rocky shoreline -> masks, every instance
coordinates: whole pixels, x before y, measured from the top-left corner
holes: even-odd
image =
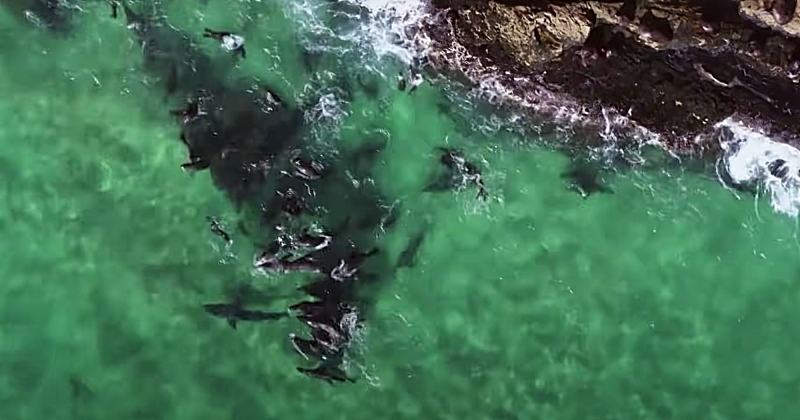
[[[627,139],[638,139],[637,130],[655,134],[661,143],[675,153],[694,156],[718,153],[720,145],[711,135],[714,125],[732,116],[792,145],[800,142],[800,17],[795,12],[797,0],[660,0],[590,1],[568,0],[433,0],[431,17],[421,27],[432,43],[427,56],[438,69],[467,76],[473,83],[490,74],[516,101],[540,114],[556,115],[571,107],[597,128],[609,125],[610,118],[627,127]],[[588,142],[603,142],[602,136],[593,136]]]

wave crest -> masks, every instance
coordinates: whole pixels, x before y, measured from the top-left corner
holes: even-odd
[[[739,189],[746,189],[758,193],[763,191],[769,195],[772,208],[777,212],[796,217],[800,214],[800,150],[788,144],[774,140],[757,130],[744,125],[731,117],[715,125],[723,152],[718,164],[720,180],[724,185]]]

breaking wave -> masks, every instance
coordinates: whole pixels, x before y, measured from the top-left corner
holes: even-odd
[[[460,76],[466,76],[472,87],[466,94],[471,102],[488,103],[497,108],[477,115],[485,115],[474,128],[478,131],[495,132],[512,128],[517,132],[542,134],[545,126],[557,126],[554,130],[560,133],[553,140],[565,143],[574,135],[596,137],[594,155],[607,158],[618,157],[622,153],[632,165],[644,161],[639,153],[621,150],[620,139],[639,148],[646,145],[661,145],[659,136],[632,122],[625,113],[610,108],[594,114],[585,106],[549,91],[529,80],[499,71],[496,67],[484,65],[455,40],[453,29],[446,17],[446,11],[434,11],[427,0],[392,1],[388,0],[354,0],[370,11],[370,19],[363,29],[375,55],[395,57],[404,63],[430,64],[435,69],[444,69],[443,62],[456,69]],[[539,121],[529,118],[532,113]]]
[[[790,145],[773,140],[764,134],[737,121],[731,117],[716,125],[723,154],[718,162],[718,174],[721,182],[726,186],[765,194],[769,196],[772,208],[777,212],[796,217],[800,214],[800,151]]]
[[[427,1],[419,0],[394,1],[390,0],[354,0],[355,3],[369,11],[370,19],[368,23],[364,28],[364,34],[371,42],[373,52],[380,57],[390,55],[400,60],[406,65],[411,63],[416,59],[427,54],[431,46],[431,41],[421,29],[423,24],[429,17],[429,5]]]
[[[541,135],[550,128],[559,134],[547,139],[565,144],[576,136],[595,138],[592,155],[601,159],[617,159],[622,156],[626,162],[635,165],[644,164],[645,160],[638,151],[644,146],[654,146],[663,150],[675,159],[680,159],[664,147],[659,136],[634,123],[626,110],[604,108],[597,112],[582,104],[548,90],[533,80],[501,72],[495,67],[485,65],[458,43],[444,10],[433,14],[428,0],[358,0],[320,3],[315,5],[307,0],[303,2],[291,2],[289,7],[296,15],[303,30],[307,49],[341,53],[354,51],[365,64],[365,70],[389,83],[387,75],[401,66],[413,64],[428,64],[439,70],[445,62],[461,76],[466,77],[470,85],[467,89],[445,89],[453,107],[471,116],[464,121],[471,129],[488,134],[508,129]],[[792,216],[800,216],[800,150],[775,140],[731,118],[713,125],[713,134],[719,142],[723,152],[717,165],[720,178],[726,186],[767,194],[775,211]],[[335,123],[348,113],[346,102],[328,93],[318,96],[319,102],[308,111],[307,118]],[[334,17],[336,30],[332,30],[319,11],[322,7]],[[474,112],[481,103],[492,105],[490,112]],[[437,81],[451,86],[455,83],[441,76]]]
[[[598,112],[590,110],[587,106],[550,91],[526,77],[518,77],[482,63],[457,42],[453,28],[443,11],[432,13],[427,1],[358,0],[359,4],[370,10],[371,20],[365,31],[371,39],[374,51],[379,55],[392,55],[407,63],[423,58],[439,69],[445,61],[474,85],[469,94],[471,100],[487,102],[501,108],[519,109],[527,115],[522,118],[519,113],[511,113],[500,121],[494,115],[481,119],[479,131],[498,131],[511,125],[522,126],[531,124],[531,114],[555,124],[566,131],[567,136],[560,136],[560,141],[568,142],[574,136],[593,136],[598,139],[591,153],[597,158],[611,160],[623,157],[626,162],[635,165],[644,164],[646,160],[640,152],[644,146],[654,146],[661,149],[674,159],[681,159],[662,144],[660,136],[631,121],[627,110],[603,108]],[[774,211],[795,217],[800,215],[800,150],[770,138],[731,117],[712,127],[723,151],[720,161],[720,175],[726,185],[758,193],[767,192]],[[436,43],[431,40],[430,33],[435,33]],[[533,128],[540,133],[543,124]]]

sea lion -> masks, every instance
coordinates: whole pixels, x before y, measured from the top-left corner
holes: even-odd
[[[169,111],[171,115],[181,117],[182,124],[187,124],[192,121],[196,118],[200,116],[205,115],[205,113],[200,107],[200,101],[192,99],[187,100],[186,104],[183,109],[173,110]]]
[[[407,267],[413,267],[415,264],[415,259],[424,240],[426,235],[427,230],[420,230],[413,236],[411,238],[399,256],[396,264],[396,268]]]
[[[223,228],[217,219],[211,216],[207,216],[206,219],[210,224],[210,228],[211,232],[223,239],[227,244],[231,244],[233,241],[231,237]]]
[[[297,353],[307,360],[315,359],[318,360],[326,360],[330,353],[326,348],[316,341],[302,338],[292,333],[289,336],[290,342]]]
[[[356,251],[352,252],[346,257],[338,260],[338,263],[329,270],[329,278],[335,281],[344,281],[353,278],[363,263],[369,258],[379,252],[377,248],[373,248],[365,252]]]
[[[421,73],[417,71],[412,67],[409,67],[409,72],[410,80],[409,84],[408,93],[411,94],[425,81]]]
[[[203,33],[203,37],[215,39],[220,41],[222,48],[233,53],[235,55],[241,56],[244,60],[246,58],[245,41],[244,37],[225,31],[217,31],[205,28]]]
[[[270,270],[274,270],[281,273],[298,272],[320,273],[321,271],[314,259],[309,257],[302,257],[298,259],[288,261],[283,259],[277,258],[258,259],[256,262],[256,267],[261,269]]]
[[[397,89],[400,91],[405,91],[407,86],[407,81],[405,75],[401,72],[400,72],[397,77]]]
[[[304,198],[295,190],[291,188],[288,188],[282,191],[279,190],[275,192],[281,198],[281,212],[287,217],[297,217],[310,210],[310,208]]]
[[[296,367],[297,371],[313,378],[324,380],[332,385],[336,382],[348,382],[355,383],[355,380],[348,377],[344,371],[338,366],[331,364],[324,363],[316,368],[308,368]]]
[[[467,160],[459,150],[453,148],[439,147],[435,149],[440,152],[440,161],[450,172],[448,180],[439,179],[428,185],[425,190],[430,191],[440,190],[446,187],[453,188],[453,175],[455,175],[458,181],[454,187],[461,187],[466,184],[474,184],[478,189],[477,198],[485,200],[489,197],[483,181],[480,168],[473,163]]]
[[[292,168],[292,172],[286,171],[280,171],[284,175],[290,176],[309,181],[316,180],[322,178],[324,168],[322,164],[312,160],[307,160],[300,157],[300,151],[294,151],[290,157],[290,164]]]
[[[107,0],[111,8],[111,16],[114,20],[118,18],[118,11],[120,4],[118,0]]]

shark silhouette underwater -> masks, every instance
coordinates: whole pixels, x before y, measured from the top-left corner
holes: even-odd
[[[600,171],[584,161],[573,161],[567,169],[562,173],[561,177],[567,181],[567,188],[580,194],[583,198],[587,198],[593,194],[602,193],[610,194],[614,192],[600,181]]]
[[[244,308],[241,296],[237,295],[230,303],[222,303],[204,304],[203,309],[213,316],[225,319],[231,328],[237,329],[239,322],[243,321],[252,322],[278,320],[288,317],[288,313],[284,312],[269,312],[257,310],[249,310]]]

